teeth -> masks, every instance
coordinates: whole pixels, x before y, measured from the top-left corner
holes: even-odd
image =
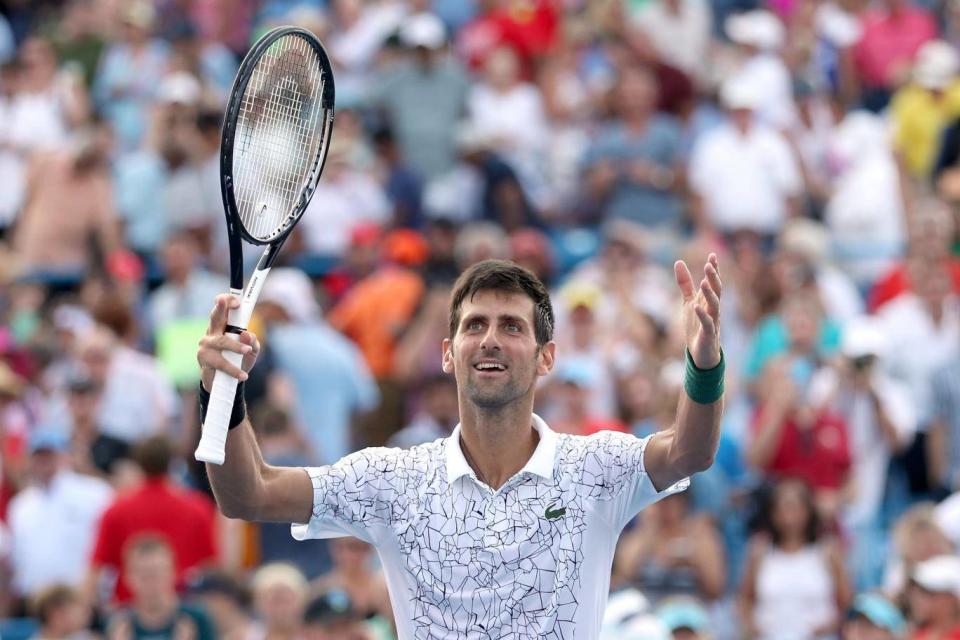
[[[495,363],[481,363],[477,365],[477,369],[489,369],[502,370],[503,366],[499,364]]]

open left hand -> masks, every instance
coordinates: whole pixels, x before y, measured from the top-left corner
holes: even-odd
[[[685,262],[679,260],[674,264],[675,277],[683,298],[681,317],[685,334],[686,345],[696,366],[701,369],[709,369],[715,367],[720,361],[719,317],[720,311],[720,298],[722,287],[718,269],[718,260],[716,254],[711,253],[704,267],[704,277],[700,282],[699,287],[695,288],[693,278]]]

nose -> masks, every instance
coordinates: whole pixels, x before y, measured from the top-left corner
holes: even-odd
[[[501,348],[497,335],[497,327],[493,324],[491,324],[484,335],[480,345],[481,350],[500,350]]]

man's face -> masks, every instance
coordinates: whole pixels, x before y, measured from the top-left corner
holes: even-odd
[[[176,576],[173,555],[166,549],[155,549],[148,551],[132,553],[127,559],[127,581],[136,599],[145,602],[171,596],[175,593],[175,586]]]
[[[460,322],[453,340],[448,339],[443,342],[443,370],[455,375],[461,397],[481,408],[498,409],[532,393],[538,377],[546,375],[553,366],[555,346],[552,342],[538,348],[534,331],[534,302],[524,294],[495,291],[479,291],[470,299],[464,300],[460,315]]]

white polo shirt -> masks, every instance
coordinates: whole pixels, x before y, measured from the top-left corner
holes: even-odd
[[[643,453],[648,440],[608,431],[585,437],[554,433],[537,415],[532,418],[541,439],[527,465],[496,492],[477,480],[459,445],[460,426],[447,438],[406,450],[378,448],[359,451],[330,466],[307,469],[314,486],[313,518],[307,525],[292,525],[295,539],[353,536],[376,545],[385,572],[400,639],[533,638],[590,640],[597,637],[608,594],[611,565],[618,537],[625,524],[645,506],[687,487],[687,479],[658,494],[643,467]]]

